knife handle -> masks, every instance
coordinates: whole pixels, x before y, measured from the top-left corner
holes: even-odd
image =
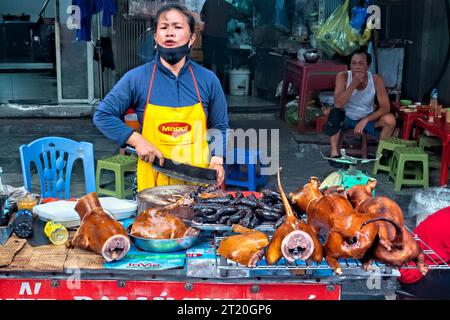
[[[128,146],[125,148],[125,152],[129,153],[130,154],[136,155],[137,157],[137,154],[136,149],[130,146]]]
[[[128,146],[125,148],[125,152],[131,154],[138,156],[138,155],[135,148],[130,146]],[[159,163],[159,158],[155,156],[153,164],[157,164],[157,166],[160,166]],[[157,159],[158,161],[156,161]]]

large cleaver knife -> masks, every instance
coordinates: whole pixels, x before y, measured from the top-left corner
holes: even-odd
[[[185,181],[186,181],[204,184],[217,184],[217,171],[213,169],[203,168],[189,165],[181,163],[177,163],[168,158],[164,158],[164,162],[163,166],[160,166],[158,157],[152,164],[154,170],[158,172],[162,173],[170,177]],[[131,154],[137,155],[136,150],[131,147],[126,147],[125,151]]]

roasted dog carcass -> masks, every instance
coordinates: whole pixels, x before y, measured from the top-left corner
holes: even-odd
[[[298,259],[301,260],[307,260],[310,256],[314,261],[319,262],[323,260],[323,249],[317,236],[311,227],[298,219],[296,217],[282,188],[280,177],[280,171],[278,171],[278,185],[286,214],[286,218],[283,224],[278,227],[273,236],[266,253],[266,259],[268,264],[276,264],[283,256],[289,262],[291,263]]]
[[[363,267],[367,270],[371,269],[372,259],[397,267],[401,267],[411,261],[416,262],[422,274],[426,274],[427,270],[424,260],[423,252],[411,233],[407,229],[404,224],[404,218],[401,209],[397,203],[386,197],[372,197],[377,181],[371,178],[366,185],[358,185],[354,186],[347,191],[347,197],[358,212],[365,214],[376,215],[383,217],[396,222],[395,225],[381,221],[376,222],[379,226],[378,237],[364,259]]]
[[[106,261],[111,261],[118,260],[125,256],[129,250],[131,245],[130,240],[124,227],[118,221],[103,210],[96,194],[97,193],[91,193],[79,199],[75,207],[75,211],[79,214],[81,223],[73,239],[67,243],[67,247],[77,247],[95,252],[103,256]]]
[[[217,251],[219,255],[248,267],[255,267],[257,262],[264,256],[264,248],[268,246],[269,240],[265,234],[259,231],[243,227],[235,223],[232,227],[233,232],[240,233],[237,235],[233,235],[222,240]]]
[[[291,203],[296,204],[298,208],[307,214],[308,219],[308,223],[313,229],[316,234],[326,236],[326,240],[324,244],[325,254],[325,258],[327,262],[333,269],[335,273],[342,274],[342,269],[338,261],[339,258],[352,258],[359,259],[363,258],[366,252],[371,246],[377,234],[378,230],[377,226],[374,222],[387,219],[368,214],[362,215],[355,211],[351,204],[344,195],[337,193],[332,193],[324,195],[319,191],[320,181],[315,177],[311,177],[307,184],[295,192],[289,194]]]
[[[181,219],[162,210],[148,208],[140,213],[132,225],[130,235],[137,237],[151,239],[171,239],[182,238],[190,236],[196,236],[200,231],[191,227],[187,227]]]

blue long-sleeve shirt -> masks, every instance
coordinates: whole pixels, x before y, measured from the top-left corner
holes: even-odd
[[[180,71],[177,77],[161,63],[157,54],[155,60],[140,66],[126,73],[100,103],[94,114],[93,120],[98,129],[107,137],[120,145],[124,145],[134,130],[127,126],[123,121],[124,114],[130,107],[134,109],[141,125],[146,104],[152,71],[155,63],[157,65],[150,99],[150,103],[163,106],[180,107],[193,105],[199,102],[193,79],[188,66],[192,66],[207,119],[207,129],[220,129],[223,140],[223,150],[212,150],[212,155],[225,155],[226,145],[226,132],[228,128],[227,104],[225,96],[219,81],[214,73],[189,59]]]

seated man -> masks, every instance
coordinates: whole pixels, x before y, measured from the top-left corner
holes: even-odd
[[[330,157],[340,157],[339,148],[339,142],[342,129],[343,130],[354,128],[354,133],[360,135],[365,132],[378,138],[383,139],[387,138],[391,136],[396,126],[396,120],[393,114],[389,113],[390,109],[390,102],[385,87],[383,79],[379,76],[368,71],[372,61],[371,56],[364,47],[351,54],[350,71],[340,72],[337,76],[334,97],[334,103],[335,107],[330,112],[327,123],[325,125],[325,133],[330,136],[330,144],[331,146]],[[375,96],[377,97],[379,107],[375,110],[374,106]],[[337,166],[340,164],[331,160],[330,165]]]

